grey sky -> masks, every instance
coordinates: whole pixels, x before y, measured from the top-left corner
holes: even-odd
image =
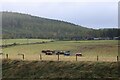
[[[66,2],[63,1],[59,2],[60,1],[56,2],[34,2],[36,1],[32,2],[27,1],[25,2],[4,2],[2,3],[2,7],[1,11],[9,11],[16,12],[25,13],[37,16],[53,19],[61,20],[69,22],[76,24],[81,25],[85,27],[92,28],[117,28],[118,26],[118,3],[117,1],[107,2],[94,2],[96,1],[88,2],[72,2],[74,1]]]

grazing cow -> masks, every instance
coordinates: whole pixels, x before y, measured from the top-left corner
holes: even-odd
[[[63,54],[65,53],[65,51],[61,51],[58,53]]]
[[[70,56],[70,53],[65,53],[64,56]]]
[[[44,54],[48,55],[52,55],[52,52],[47,52]]]
[[[64,52],[66,51],[60,51],[57,53],[62,54],[66,53]]]
[[[47,55],[53,55],[51,54],[55,53],[55,51],[49,50],[42,50],[42,53],[45,53]]]
[[[46,50],[42,50],[42,53],[46,53]]]
[[[76,53],[76,56],[82,56],[82,53]]]
[[[66,52],[65,51],[64,56],[70,56],[70,52]]]
[[[55,51],[56,55],[61,54],[59,55],[64,55],[66,51]]]

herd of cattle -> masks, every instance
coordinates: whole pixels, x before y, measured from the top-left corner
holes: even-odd
[[[43,53],[47,55],[55,55],[53,54],[58,55],[70,56],[70,51],[63,51],[51,50],[42,50],[42,54]],[[82,54],[80,53],[76,53],[76,56],[82,56]]]

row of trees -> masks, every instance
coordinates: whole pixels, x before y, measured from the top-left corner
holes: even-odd
[[[13,34],[15,33],[8,34],[4,35],[6,34],[3,34],[3,38],[32,38],[43,39],[41,38],[48,39],[53,39],[68,40],[79,40],[84,39],[97,38],[101,38],[99,37],[103,38],[107,38],[112,39],[115,37],[119,37],[120,35],[120,29],[103,29],[95,30],[95,29],[87,32],[85,32],[82,34],[77,35],[79,34],[65,34],[68,32],[64,33],[58,33],[46,32],[39,34]]]

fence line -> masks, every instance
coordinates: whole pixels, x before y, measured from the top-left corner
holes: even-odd
[[[119,61],[119,57],[117,55],[117,61]]]
[[[42,55],[40,53],[40,60],[42,60]]]
[[[97,62],[99,59],[97,54],[97,56]]]
[[[36,55],[27,55],[27,53],[25,57],[25,54],[21,54],[15,55],[14,56],[9,54],[2,54],[1,52],[0,56],[1,55],[5,56],[2,58],[5,59],[3,58],[8,59],[16,59],[29,60],[48,60],[52,61],[50,60],[55,61],[114,61],[118,62],[119,61],[119,57],[118,56],[114,57],[101,57],[97,55],[95,59],[95,57],[91,57],[77,56],[78,55],[73,56],[69,56],[59,55],[60,54],[56,55],[44,55],[40,54],[35,56]]]
[[[77,54],[76,56],[76,62],[77,60]]]

